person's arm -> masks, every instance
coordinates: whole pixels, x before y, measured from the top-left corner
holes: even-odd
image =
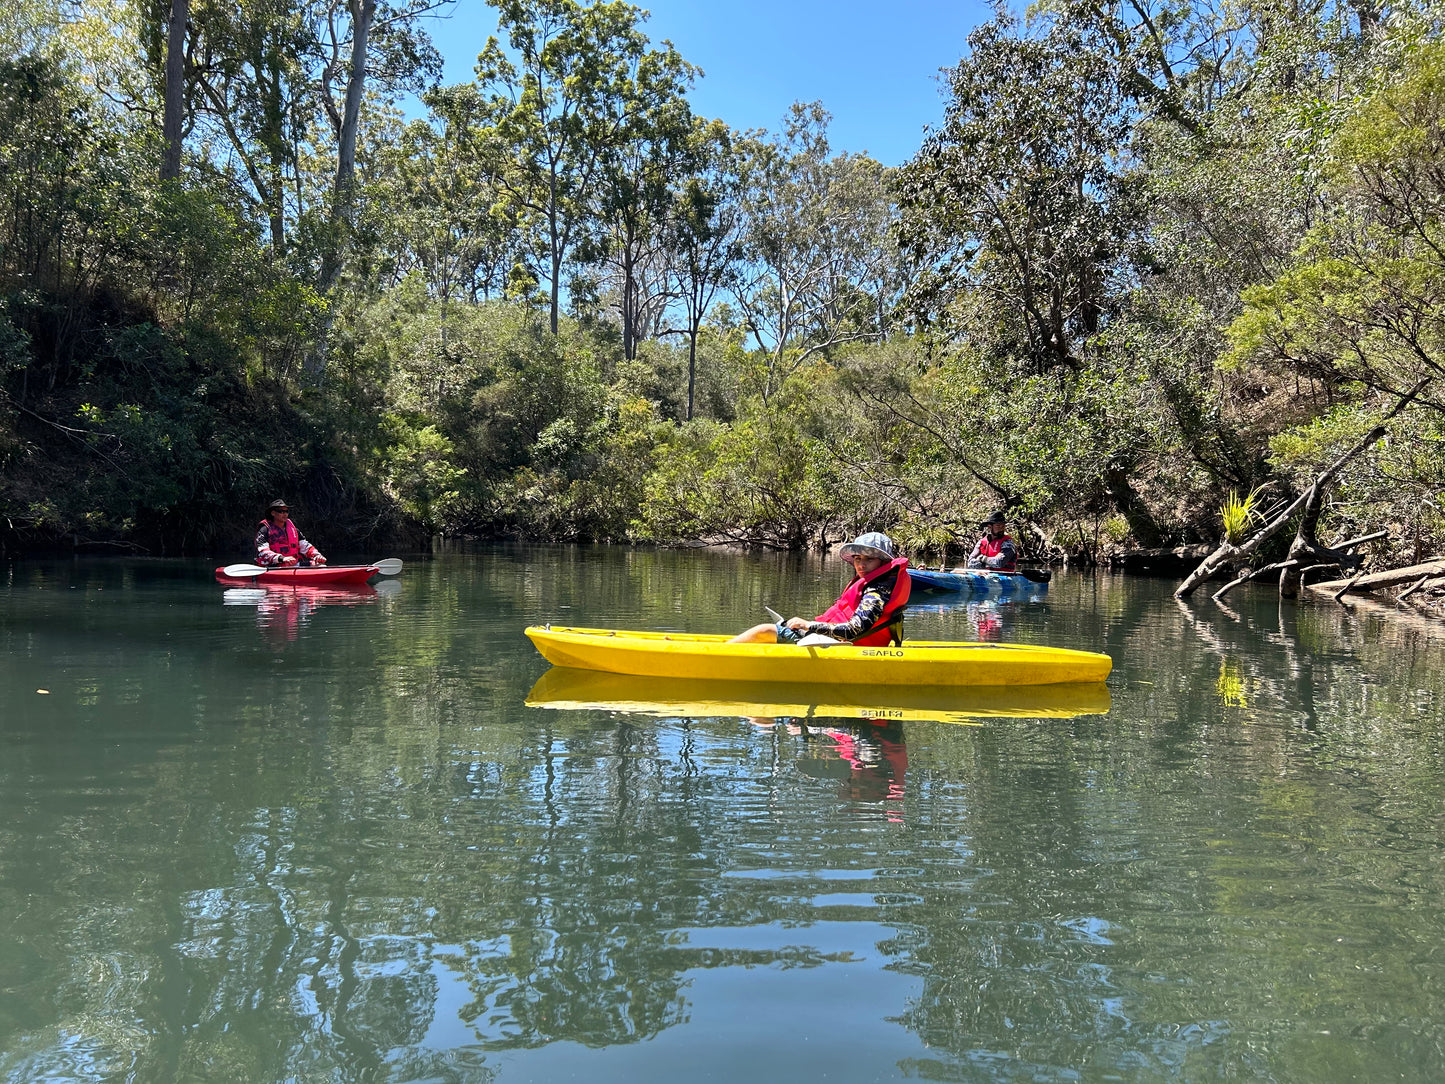
[[[896,583],[896,574],[875,582],[865,589],[853,617],[848,621],[839,623],[812,621],[806,623],[806,632],[819,633],[846,641],[854,640],[875,624],[882,615]]]
[[[965,562],[966,567],[980,567],[984,562],[980,555],[984,539],[980,538],[973,548]]]
[[[314,545],[300,535],[298,529],[299,551],[301,556],[313,564],[326,564],[326,559]]]
[[[264,524],[259,528],[255,538],[254,546],[257,563],[264,566],[273,566],[280,562],[282,558],[270,548],[269,541],[270,536],[268,528]]]

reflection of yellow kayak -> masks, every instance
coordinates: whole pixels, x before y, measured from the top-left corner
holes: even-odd
[[[848,643],[819,648],[780,644],[728,644],[726,636],[553,627],[529,627],[526,632],[542,655],[554,665],[642,676],[877,686],[1014,686],[1103,681],[1113,666],[1108,655],[1031,645],[911,641],[902,646],[857,647]]]
[[[720,681],[643,677],[555,667],[543,674],[525,701],[531,707],[614,710],[669,718],[722,716],[899,720],[934,720],[952,722],[994,717],[1066,718],[1079,715],[1108,713],[1112,700],[1103,682],[1017,687],[896,687],[881,689],[852,686]]]

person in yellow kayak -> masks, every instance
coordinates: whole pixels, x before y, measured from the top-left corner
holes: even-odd
[[[906,558],[896,556],[892,540],[882,532],[867,532],[841,547],[840,556],[853,567],[854,575],[847,588],[829,610],[812,620],[796,617],[755,626],[733,638],[731,643],[798,643],[805,635],[818,634],[864,646],[877,646],[902,643],[902,621],[911,586]]]
[[[284,500],[276,499],[268,506],[266,519],[260,523],[255,538],[256,563],[266,567],[295,567],[303,561],[314,567],[324,566],[328,561],[316,547],[303,537],[298,527],[289,518],[289,508]]]

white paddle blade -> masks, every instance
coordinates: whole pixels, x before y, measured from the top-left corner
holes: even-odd
[[[403,567],[403,563],[401,559],[393,558],[389,558],[375,562],[375,566],[381,575],[390,576],[399,574]]]
[[[820,633],[809,633],[798,640],[796,645],[806,647],[821,647],[852,646],[848,643]]]
[[[222,570],[224,575],[234,578],[242,578],[258,576],[268,571],[266,568],[252,564],[241,563],[225,566]]]

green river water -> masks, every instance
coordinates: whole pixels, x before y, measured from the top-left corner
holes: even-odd
[[[843,585],[842,563],[810,558],[592,547],[498,547],[418,559],[376,590],[310,595],[217,585],[208,562],[104,559],[0,564],[0,1081],[1151,1081],[1441,1081],[1445,1067],[1445,649],[1427,628],[1322,603],[1283,606],[1265,589],[1179,606],[1167,581],[1062,572],[1042,597],[924,602],[907,620],[913,639],[997,639],[1108,651],[1116,662],[1106,693],[1075,700],[959,696],[962,721],[932,721],[926,707],[888,722],[888,705],[695,706],[633,686],[621,702],[579,707],[596,690],[536,683],[548,669],[521,631],[534,623],[723,632],[763,620],[763,603],[788,613],[821,611]]]

